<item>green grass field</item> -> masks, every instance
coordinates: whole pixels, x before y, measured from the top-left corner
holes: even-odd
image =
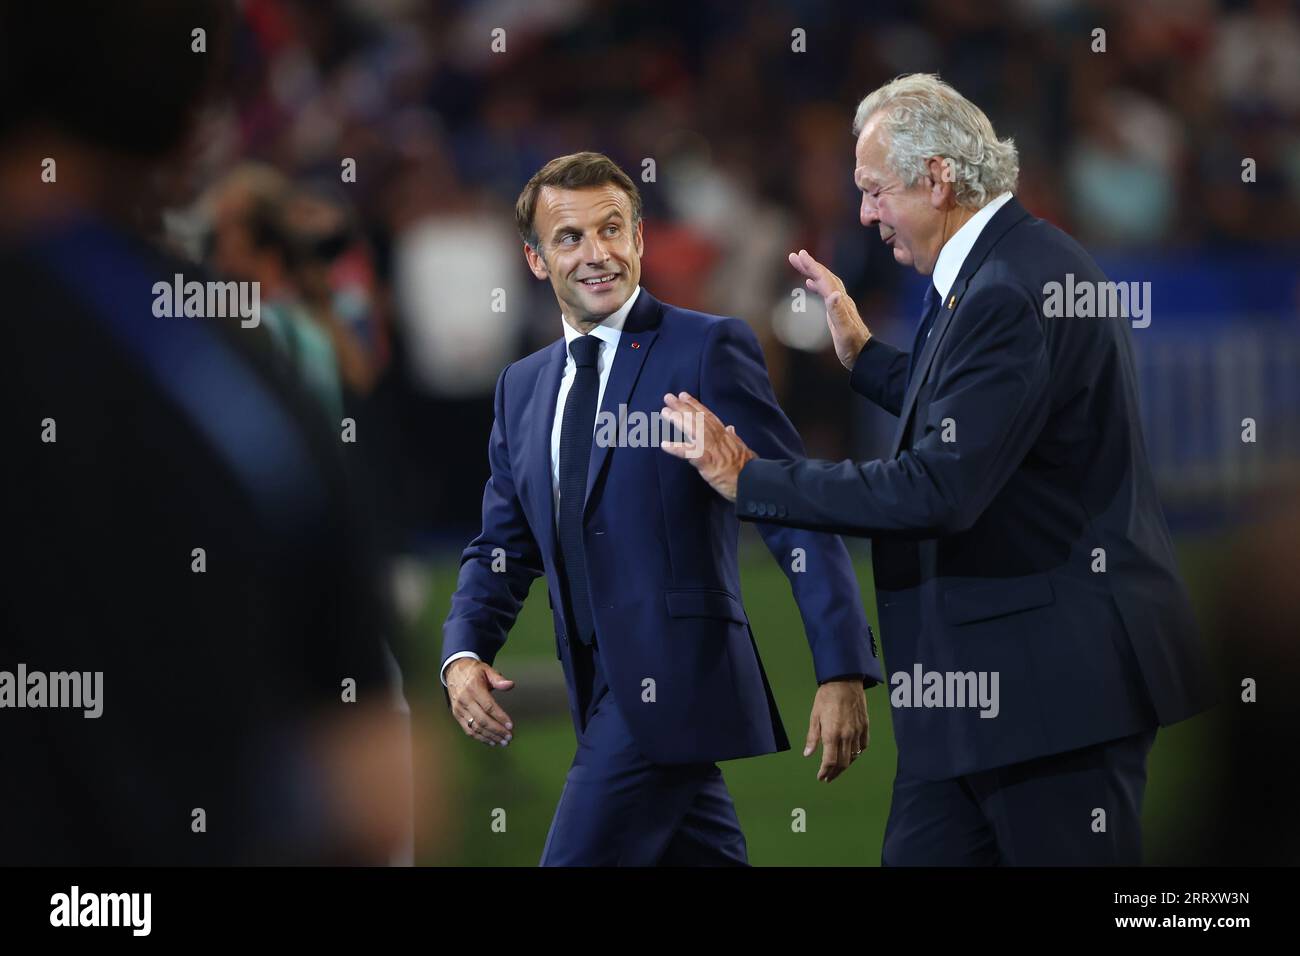
[[[847,773],[829,785],[815,780],[820,752],[804,759],[801,751],[815,686],[810,657],[788,582],[772,558],[754,537],[743,550],[742,575],[745,603],[793,750],[784,753],[721,764],[755,865],[878,865],[896,759],[886,688],[877,687],[867,692],[872,744]],[[416,629],[409,658],[416,664],[406,683],[416,720],[433,722],[449,732],[445,751],[455,761],[448,830],[437,856],[422,855],[418,862],[454,865],[536,865],[576,743],[567,710],[516,720],[515,738],[507,749],[489,748],[464,738],[446,711],[437,677],[441,627],[455,582],[457,559],[449,558],[433,565],[429,601]],[[1161,860],[1164,847],[1175,845],[1187,824],[1185,793],[1195,793],[1214,731],[1212,713],[1161,731],[1151,756],[1144,822],[1148,860]],[[550,666],[559,674],[544,583],[539,579],[496,666],[511,677],[523,666]],[[1179,543],[1180,564],[1203,621],[1215,576],[1215,541],[1189,540]],[[857,560],[858,581],[874,628],[878,625],[869,559]],[[805,811],[806,832],[792,830],[792,813]],[[505,830],[491,826],[497,810],[505,810]]]

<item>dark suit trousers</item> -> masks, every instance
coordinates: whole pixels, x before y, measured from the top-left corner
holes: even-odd
[[[931,781],[900,774],[896,777],[882,853],[882,865],[986,866],[990,865],[1069,866],[1141,864],[1141,807],[1146,781],[1146,760],[1156,733],[1153,729],[1128,737],[947,780]]]
[[[596,644],[586,647],[575,641],[570,644],[585,720],[574,761],[569,771],[542,854],[541,866],[679,866],[748,865],[746,843],[720,769],[713,763],[665,766],[653,764],[641,754],[607,684]]]

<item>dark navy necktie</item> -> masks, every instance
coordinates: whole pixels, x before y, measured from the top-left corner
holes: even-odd
[[[564,567],[564,581],[576,635],[583,644],[590,644],[594,635],[593,615],[588,587],[583,529],[583,515],[588,469],[591,453],[599,387],[597,364],[600,340],[593,335],[583,335],[570,342],[569,350],[576,367],[574,379],[564,404],[559,453],[559,479],[558,535]]]
[[[924,299],[921,322],[918,328],[912,351],[909,357],[909,369],[908,382],[910,382],[921,352],[925,345],[938,313],[938,307],[941,302],[939,294],[933,283],[929,281]]]

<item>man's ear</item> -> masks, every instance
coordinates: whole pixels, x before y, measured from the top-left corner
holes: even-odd
[[[643,219],[638,219],[636,225],[634,236],[634,246],[638,257],[642,256],[644,248],[643,235]]]
[[[951,158],[935,156],[929,159],[927,163],[927,173],[931,183],[930,196],[931,206],[936,209],[946,209],[955,203],[955,168]]]
[[[525,243],[523,247],[526,260],[530,270],[536,278],[545,280],[549,278],[549,273],[542,255],[533,247],[529,244]]]

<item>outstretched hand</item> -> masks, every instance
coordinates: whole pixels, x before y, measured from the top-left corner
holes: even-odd
[[[446,677],[452,715],[468,736],[490,746],[507,746],[513,736],[514,725],[509,715],[494,698],[493,691],[508,691],[514,687],[514,681],[504,678],[497,670],[486,663],[469,658],[461,658],[449,664]]]
[[[668,394],[664,396],[665,407],[661,412],[661,417],[670,421],[682,431],[688,441],[673,441],[660,443],[662,450],[690,462],[709,485],[729,501],[735,502],[740,471],[748,461],[758,457],[737,435],[733,426],[724,425],[715,414],[688,393],[682,392],[677,395]]]

